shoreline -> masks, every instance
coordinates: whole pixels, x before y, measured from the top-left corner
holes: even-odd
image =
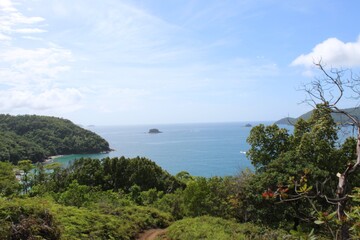
[[[65,156],[63,155],[53,155],[55,156],[50,156],[45,159],[44,162],[47,163],[54,161],[52,160]]]
[[[46,163],[50,163],[54,162],[54,160],[62,157],[74,155],[89,155],[96,154],[94,155],[101,154],[108,154],[113,151],[116,151],[113,149],[108,150],[110,151],[106,151],[95,153],[90,153],[74,154],[70,154],[56,155],[50,156],[46,158],[43,162]]]

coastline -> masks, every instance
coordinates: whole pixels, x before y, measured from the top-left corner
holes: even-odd
[[[55,156],[50,156],[45,159],[44,162],[47,163],[54,161],[52,160],[65,156],[63,155],[53,155]]]
[[[108,154],[113,151],[115,151],[115,149],[111,149],[110,147],[110,150],[100,152],[96,153],[90,153],[74,154],[70,154],[56,155],[50,156],[45,159],[44,162],[49,163],[47,162],[51,162],[56,159],[67,156],[76,155],[86,155],[90,154],[88,155],[97,154]]]
[[[90,158],[101,159],[109,156],[109,153],[107,152],[101,152],[99,153],[81,154],[67,154],[52,156],[49,157],[45,163],[59,162],[60,163],[66,166],[71,162],[77,159],[84,158]]]

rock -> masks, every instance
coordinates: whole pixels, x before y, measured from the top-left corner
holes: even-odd
[[[157,129],[153,128],[155,129],[150,129],[148,133],[152,134],[163,133]]]

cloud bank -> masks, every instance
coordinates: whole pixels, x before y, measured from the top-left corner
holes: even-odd
[[[16,109],[38,110],[57,109],[65,109],[69,110],[78,108],[83,94],[77,89],[69,87],[60,87],[59,80],[64,72],[66,72],[70,69],[69,64],[73,59],[72,52],[53,43],[45,41],[41,41],[36,47],[31,47],[25,42],[23,45],[21,39],[41,39],[30,36],[34,34],[40,34],[48,32],[43,28],[44,18],[37,16],[28,17],[21,13],[13,2],[9,0],[0,0],[0,110],[5,111],[16,111]],[[22,4],[17,2],[16,4]]]
[[[25,90],[21,91],[14,89],[6,91],[0,91],[0,109],[5,110],[12,110],[25,109],[27,108],[35,110],[45,110],[55,108],[57,108],[61,111],[65,111],[64,107],[65,108],[71,107],[73,111],[79,107],[72,105],[76,102],[82,99],[82,93],[78,90],[73,88],[69,88],[63,89],[54,88],[40,92],[34,92],[29,90]]]
[[[36,27],[37,24],[43,22],[45,19],[41,17],[29,17],[25,16],[19,11],[15,7],[11,0],[0,0],[0,40],[8,40],[12,39],[11,35],[15,33],[41,33],[46,31]]]
[[[308,68],[313,66],[315,61],[315,63],[320,61],[320,60],[324,63],[333,67],[360,67],[360,35],[356,42],[343,42],[336,38],[330,38],[318,44],[313,48],[311,52],[307,54],[303,54],[297,57],[291,64],[293,66],[304,66]]]

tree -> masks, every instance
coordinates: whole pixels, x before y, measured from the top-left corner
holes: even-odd
[[[70,166],[69,165],[67,170],[70,172],[69,180],[77,180],[79,184],[83,185],[92,186],[102,186],[104,181],[104,176],[103,166],[101,160],[97,159],[85,158],[81,158],[77,160],[75,160]]]
[[[247,139],[247,141],[251,146],[250,150],[247,153],[247,155],[250,159],[252,163],[255,167],[257,171],[263,171],[266,166],[274,159],[275,159],[283,152],[287,151],[290,146],[289,135],[287,130],[279,128],[277,125],[266,126],[261,124],[251,129],[250,135]]]
[[[349,239],[349,226],[347,222],[347,217],[345,213],[346,206],[349,201],[349,194],[351,191],[349,184],[349,178],[359,169],[360,161],[360,120],[358,119],[350,113],[339,108],[339,104],[344,98],[345,90],[349,91],[355,100],[360,98],[360,77],[353,74],[350,70],[337,69],[333,68],[328,71],[320,61],[319,63],[315,64],[323,74],[323,78],[317,78],[303,87],[308,96],[309,97],[305,100],[311,104],[318,104],[320,103],[327,107],[332,113],[340,113],[347,117],[349,125],[351,124],[357,128],[357,144],[355,149],[357,157],[355,161],[350,161],[343,167],[343,171],[336,174],[338,178],[338,183],[336,189],[336,197],[333,201],[337,206],[337,218],[342,223],[341,230],[340,239]],[[346,75],[350,72],[350,76]]]
[[[35,165],[34,170],[34,174],[33,181],[32,185],[37,185],[44,184],[46,182],[47,174],[43,163],[39,162],[33,165]]]
[[[329,206],[326,200],[334,199],[333,192],[337,178],[333,173],[341,170],[341,166],[354,157],[352,146],[353,141],[350,139],[346,141],[339,148],[337,144],[337,135],[338,127],[331,116],[331,111],[326,103],[317,104],[309,120],[300,120],[295,124],[293,134],[289,134],[286,130],[278,127],[261,125],[252,130],[247,141],[252,145],[248,155],[256,167],[257,173],[250,183],[252,190],[248,192],[264,191],[260,200],[257,196],[252,196],[252,215],[257,219],[263,219],[264,223],[271,225],[284,224],[290,220],[294,220],[294,229],[303,221],[314,222],[313,207],[328,210]],[[277,197],[285,204],[280,205],[268,200]],[[326,182],[326,187],[318,191],[315,185]],[[297,187],[295,182],[300,179]],[[267,218],[272,221],[266,222]]]
[[[194,217],[197,216],[206,215],[217,216],[225,218],[230,218],[234,216],[233,212],[234,208],[232,203],[230,200],[233,193],[231,188],[235,181],[231,178],[225,178],[215,177],[207,178],[201,177],[197,177],[193,180],[190,180],[187,184],[187,186],[183,192],[184,205],[186,211],[186,215]]]
[[[190,173],[186,171],[182,171],[178,173],[175,176],[175,178],[185,183],[185,184],[189,181],[194,180],[194,177],[190,175]]]
[[[85,204],[91,200],[90,197],[91,187],[84,185],[80,185],[75,179],[68,187],[65,192],[61,193],[58,202],[67,206],[73,206],[80,207],[85,205]]]
[[[20,170],[22,170],[24,174],[23,175],[22,179],[23,189],[24,193],[27,193],[29,189],[31,180],[30,182],[29,174],[30,172],[34,167],[31,160],[22,160],[18,162],[18,166]]]
[[[20,186],[18,182],[15,177],[14,169],[13,165],[7,162],[0,162],[0,197],[5,196],[9,196],[13,194],[17,194],[20,189]]]
[[[57,192],[65,188],[70,184],[68,178],[67,171],[62,168],[62,164],[58,162],[52,162],[54,163],[46,164],[45,167],[46,171],[49,172],[49,177],[48,175],[44,190],[49,192],[52,191]]]
[[[131,187],[136,184],[140,187],[142,191],[146,191],[152,188],[156,188],[158,191],[171,192],[175,191],[178,188],[183,188],[185,184],[165,171],[154,162],[148,159],[138,157],[130,159],[123,157],[118,158],[109,158],[101,159],[81,158],[74,161],[66,168],[56,168],[50,178],[49,183],[54,191],[56,192],[65,190],[74,179],[81,185],[85,185],[93,187],[98,187],[104,190],[112,190],[116,191],[121,190],[128,192]]]

